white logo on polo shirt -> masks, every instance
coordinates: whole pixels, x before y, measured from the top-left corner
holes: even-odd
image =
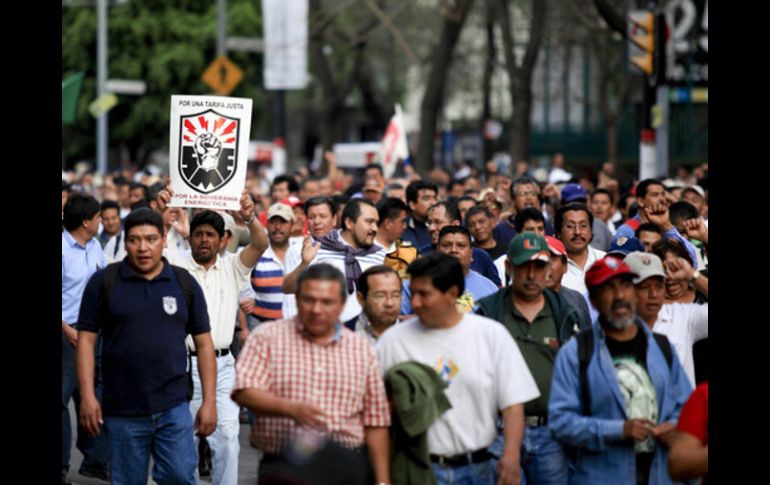
[[[165,312],[170,315],[174,315],[177,311],[177,301],[175,297],[171,296],[163,297],[163,307]]]

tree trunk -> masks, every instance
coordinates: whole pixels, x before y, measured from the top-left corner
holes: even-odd
[[[388,123],[393,106],[380,103],[377,97],[370,72],[370,70],[362,69],[361,74],[358,80],[358,88],[362,98],[364,109],[372,123],[372,125],[376,131],[384,133]]]
[[[532,93],[529,83],[517,89],[511,91],[512,98],[515,100],[511,124],[511,151],[513,163],[511,165],[512,171],[516,166],[516,162],[523,160],[528,160],[531,129],[531,117]]]
[[[465,20],[474,0],[457,0],[454,10],[444,14],[441,36],[433,51],[431,65],[431,69],[421,105],[419,143],[415,169],[419,174],[426,174],[433,166],[433,160],[434,142],[438,118],[443,108],[446,84],[446,80],[451,66],[453,52],[460,36]]]
[[[605,122],[607,137],[607,161],[617,165],[619,158],[618,133],[618,121],[616,117],[614,120]]]
[[[491,88],[496,59],[496,46],[494,38],[495,12],[495,0],[487,0],[486,32],[487,40],[487,55],[484,72],[483,83],[483,111],[481,119],[481,131],[484,142],[483,149],[484,162],[491,160],[493,149],[493,140],[487,138],[485,130],[487,121],[492,120],[491,103]]]
[[[322,124],[320,128],[323,151],[331,150],[343,121],[342,117],[345,98],[358,81],[365,47],[365,43],[355,43],[354,48],[354,59],[350,74],[339,83],[333,73],[323,48],[325,43],[325,28],[313,31],[310,37],[310,51],[313,55],[313,61],[311,65],[311,69],[321,88],[321,116]],[[321,17],[321,6],[319,0],[311,0],[309,3],[310,17]]]
[[[511,131],[511,151],[514,163],[510,166],[513,171],[518,160],[528,160],[529,152],[529,141],[531,130],[531,118],[532,96],[531,86],[533,74],[541,44],[544,36],[547,13],[547,0],[532,0],[532,15],[530,19],[529,39],[521,65],[518,64],[515,57],[512,24],[507,0],[500,0],[500,11],[498,16],[503,34],[506,69],[508,73],[511,99],[513,110],[510,127]]]

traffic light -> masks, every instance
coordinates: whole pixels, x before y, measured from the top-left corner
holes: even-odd
[[[655,16],[653,12],[642,10],[636,10],[629,13],[628,19],[629,59],[632,64],[649,76],[653,75],[655,64],[655,59],[654,59],[656,47]]]

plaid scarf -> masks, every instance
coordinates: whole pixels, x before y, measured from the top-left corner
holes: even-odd
[[[347,290],[348,294],[352,294],[355,290],[355,285],[362,272],[359,263],[356,258],[366,256],[375,253],[379,250],[379,246],[375,244],[368,248],[355,248],[347,244],[341,239],[340,232],[335,230],[320,238],[321,248],[332,251],[344,253],[345,257],[345,274],[347,282]]]

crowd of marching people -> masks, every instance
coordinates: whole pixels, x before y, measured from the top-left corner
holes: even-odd
[[[494,164],[417,174],[410,167],[389,178],[376,163],[349,173],[336,168],[333,154],[327,152],[325,173],[296,172],[274,176],[264,166],[250,167],[236,212],[171,206],[174,190],[158,169],[104,174],[62,172],[62,483],[69,483],[72,441],[84,455],[78,474],[122,484],[146,484],[149,472],[157,483],[194,483],[207,474],[215,485],[237,484],[240,424],[248,424],[250,445],[260,454],[259,483],[482,484],[660,484],[708,480],[708,166],[678,170],[676,177],[626,181],[611,163],[603,164],[597,173],[571,174],[561,153],[554,156],[550,171],[520,162],[510,174]],[[77,408],[77,440],[71,436],[70,399]]]

